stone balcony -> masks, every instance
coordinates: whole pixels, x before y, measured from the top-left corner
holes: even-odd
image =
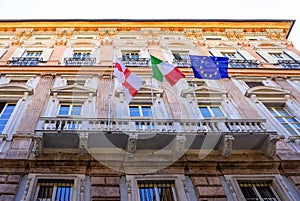
[[[36,129],[35,144],[35,153],[37,156],[43,153],[64,152],[85,154],[86,150],[105,150],[107,153],[116,149],[125,151],[130,154],[134,154],[144,150],[161,150],[170,151],[176,153],[188,150],[211,149],[218,152],[224,157],[229,157],[234,152],[238,153],[246,151],[258,151],[264,154],[268,157],[274,156],[276,148],[276,143],[280,138],[275,131],[267,131],[264,126],[265,120],[259,119],[231,119],[217,118],[197,120],[198,119],[151,119],[139,118],[115,119],[52,117],[41,117]],[[209,140],[210,144],[206,144]]]

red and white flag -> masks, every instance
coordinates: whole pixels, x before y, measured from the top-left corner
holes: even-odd
[[[119,80],[117,81],[123,85],[123,87],[125,96],[127,103],[130,103],[134,96],[136,96],[136,95],[143,84],[142,81],[142,79],[135,74],[130,71],[124,64],[123,62],[118,59],[115,64],[114,69],[114,76]]]

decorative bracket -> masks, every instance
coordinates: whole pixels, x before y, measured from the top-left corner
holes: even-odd
[[[219,149],[221,156],[226,157],[230,157],[232,152],[232,146],[234,138],[232,135],[225,135],[223,138]]]

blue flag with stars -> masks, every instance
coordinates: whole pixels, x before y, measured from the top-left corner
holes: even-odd
[[[190,56],[191,64],[194,74],[195,77],[201,79],[208,79],[215,80],[224,78],[228,78],[228,57],[220,57],[208,56],[192,55],[188,55]]]

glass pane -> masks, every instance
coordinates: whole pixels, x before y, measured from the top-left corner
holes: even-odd
[[[82,107],[81,105],[73,105],[71,113],[71,115],[81,115],[81,111]]]
[[[130,116],[133,117],[139,117],[140,116],[139,107],[137,106],[129,106]]]
[[[224,116],[220,108],[218,107],[211,107],[211,109],[215,117],[223,117]]]
[[[153,187],[152,188],[150,187],[140,187],[139,189],[140,197],[140,201],[156,201],[155,195],[155,191]]]
[[[274,194],[271,188],[269,187],[271,186],[257,186],[256,188],[261,196],[264,200],[269,200],[276,201],[278,200]]]
[[[69,114],[70,106],[71,105],[61,105],[59,111],[59,113],[57,114],[62,115],[68,115]]]
[[[241,187],[241,190],[244,196],[247,201],[259,201],[259,199],[258,195],[257,195],[252,187],[248,187],[244,186],[245,187]]]
[[[283,126],[288,130],[290,134],[295,135],[298,133],[287,123],[282,123]]]
[[[148,107],[143,106],[142,109],[142,113],[144,117],[151,117],[152,115],[151,107],[147,106]]]
[[[289,122],[297,122],[297,120],[293,117],[287,117],[289,118],[284,118]]]
[[[5,126],[13,111],[16,105],[14,104],[7,104],[2,111],[0,118],[0,133],[2,133],[4,128],[5,128]]]
[[[276,108],[276,109],[280,116],[290,116],[290,114],[283,108]]]
[[[206,107],[199,107],[201,113],[203,117],[211,117],[212,116],[208,108]]]

